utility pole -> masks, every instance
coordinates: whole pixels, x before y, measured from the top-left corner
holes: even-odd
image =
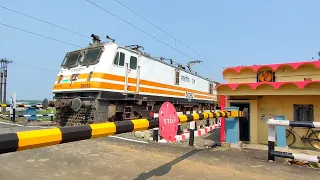
[[[0,63],[1,63],[0,69],[1,67],[0,72],[0,77],[1,75],[0,80],[0,103],[4,102],[2,101],[2,97],[3,91],[2,93],[3,87],[3,64],[2,59]],[[2,110],[3,112],[3,107]]]
[[[7,92],[7,79],[8,73],[7,75],[8,69],[7,71],[8,66],[8,62],[9,63],[13,62],[6,59],[2,59],[0,60],[1,66],[1,80],[0,78],[1,84],[1,91],[0,89],[1,95],[1,100],[2,100],[4,101],[0,101],[4,104],[8,103],[7,102],[6,100]],[[2,96],[2,82],[4,87],[3,94],[3,99]],[[6,107],[5,106],[2,110],[2,112],[5,112],[6,111]]]

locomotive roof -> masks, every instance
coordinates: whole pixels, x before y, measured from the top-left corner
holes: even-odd
[[[202,76],[186,69],[184,69],[180,67],[174,65],[166,62],[162,60],[157,59],[144,52],[141,52],[141,53],[143,56],[148,58],[159,62],[180,70],[193,75],[208,81],[213,83],[218,84],[219,82],[212,80],[211,80],[208,78]],[[97,45],[92,45],[91,43],[88,47],[77,49],[79,50],[77,51],[86,49],[88,48],[101,47],[101,46],[114,44],[118,46],[119,47],[132,52],[137,53],[138,53],[138,51],[118,44],[119,43],[113,42],[101,42]]]
[[[142,54],[143,56],[148,58],[159,62],[180,70],[193,75],[208,81],[215,83],[217,83],[217,82],[204,77],[191,71],[187,70],[182,68],[166,62],[162,60],[160,60],[149,55],[149,54],[142,52]],[[115,44],[119,47],[135,53],[139,53],[138,52],[137,50],[134,50],[124,46],[122,46],[116,43],[113,44]]]

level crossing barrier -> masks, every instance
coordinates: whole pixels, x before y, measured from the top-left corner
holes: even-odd
[[[52,113],[48,114],[25,114],[15,115],[15,117],[52,117],[56,115]],[[2,114],[0,115],[4,116],[8,116],[10,115]]]
[[[37,104],[35,105],[19,104],[16,104],[16,107],[29,108],[35,108],[39,109],[42,108],[42,105]],[[1,104],[1,107],[11,107],[14,105],[10,104]]]
[[[25,131],[12,133],[0,134],[0,154],[31,149],[77,141],[88,139],[98,138],[112,135],[130,132],[139,131],[155,128],[163,128],[158,124],[161,124],[161,117],[157,118],[149,119],[141,119],[121,121],[102,123],[92,124],[80,126],[74,126],[54,128],[37,130]],[[177,116],[179,122],[183,123],[188,122],[202,120],[205,118],[222,117],[230,117],[234,116],[245,115],[245,113],[236,111],[219,111],[212,113],[213,112],[194,113],[190,115],[181,115]]]
[[[34,105],[18,104],[16,98],[16,93],[13,93],[11,97],[11,104],[1,104],[1,107],[10,107],[10,116],[9,116],[11,121],[14,122],[16,121],[16,117],[28,117],[30,118],[26,119],[27,121],[32,120],[36,120],[36,117],[51,117],[51,120],[53,120],[53,111],[54,103],[52,102],[48,102],[50,101],[46,98],[43,100],[41,105],[39,104]],[[46,109],[49,107],[51,107],[51,114],[46,114],[40,115],[36,114],[36,109],[41,109],[39,108]],[[16,108],[20,108],[18,107],[26,108],[28,113],[25,115],[16,115]]]
[[[298,127],[319,128],[320,128],[320,122],[304,122],[300,121],[280,120],[270,119],[267,121],[268,127],[268,161],[275,161],[275,157],[280,157],[292,159],[301,160],[320,163],[320,157],[318,156],[309,155],[297,153],[284,152],[280,151],[275,151],[276,133],[276,126],[283,126]],[[317,142],[320,143],[319,138],[320,137],[316,137],[315,141],[319,141]]]

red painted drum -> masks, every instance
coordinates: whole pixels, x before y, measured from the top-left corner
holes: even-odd
[[[162,137],[166,140],[171,142],[176,140],[175,137],[177,135],[177,131],[179,122],[179,119],[176,111],[174,105],[169,102],[164,102],[160,108],[159,113],[159,131]]]

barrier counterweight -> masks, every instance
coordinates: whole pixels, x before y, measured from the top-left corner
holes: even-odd
[[[296,153],[284,152],[279,151],[275,151],[275,140],[276,130],[275,126],[285,126],[298,127],[302,127],[319,128],[320,126],[320,122],[303,122],[299,121],[279,120],[269,119],[267,123],[268,123],[268,160],[271,161],[275,161],[275,157],[280,157],[292,159],[302,160],[307,161],[320,163],[320,157],[318,156],[309,155]]]

